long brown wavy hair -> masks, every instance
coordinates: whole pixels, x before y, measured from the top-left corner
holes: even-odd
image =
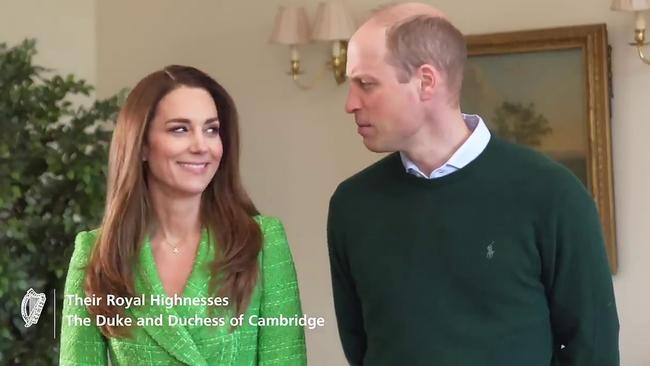
[[[140,247],[152,224],[153,215],[142,156],[143,146],[148,129],[161,99],[171,91],[181,86],[201,88],[210,93],[216,105],[220,121],[220,136],[224,147],[219,169],[201,196],[201,224],[208,229],[218,254],[211,266],[211,294],[215,296],[227,296],[237,315],[244,312],[248,305],[258,277],[257,259],[262,245],[262,234],[253,217],[259,213],[242,186],[239,170],[239,144],[238,115],[233,100],[223,87],[208,75],[192,67],[173,65],[151,74],[142,79],[130,93],[118,116],[113,134],[110,148],[105,212],[94,249],[86,270],[85,285],[86,294],[100,296],[105,300],[107,294],[127,297],[136,296],[134,273]],[[90,314],[110,316],[125,315],[122,308],[104,305],[89,307]],[[129,328],[102,326],[101,331],[106,337],[129,336]]]

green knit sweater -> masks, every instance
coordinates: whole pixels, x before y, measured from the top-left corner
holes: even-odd
[[[531,150],[493,137],[483,153],[460,171],[434,180],[421,179],[406,173],[397,153],[390,155],[340,184],[330,202],[328,237],[335,304],[340,336],[347,359],[353,365],[517,366],[558,365],[603,366],[618,365],[618,318],[598,214],[592,199],[579,181],[562,166]]]

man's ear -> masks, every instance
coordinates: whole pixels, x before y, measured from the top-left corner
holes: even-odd
[[[440,73],[431,65],[427,64],[423,64],[418,68],[417,73],[418,78],[420,82],[420,99],[423,101],[429,100],[433,97],[435,90],[438,86],[440,82]]]

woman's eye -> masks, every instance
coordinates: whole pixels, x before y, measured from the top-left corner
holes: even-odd
[[[168,131],[175,134],[179,134],[184,133],[189,131],[189,128],[186,126],[176,126],[175,127],[171,127]],[[212,126],[205,128],[205,132],[211,134],[219,134],[219,126]]]
[[[186,130],[188,129],[184,126],[177,126],[169,129],[169,131],[175,133],[180,133],[188,131]]]

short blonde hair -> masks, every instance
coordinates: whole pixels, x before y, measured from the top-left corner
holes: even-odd
[[[464,35],[447,20],[439,16],[417,15],[399,22],[388,28],[386,33],[387,57],[387,62],[396,68],[399,81],[404,83],[411,79],[416,69],[424,64],[429,64],[445,75],[450,93],[454,95],[455,103],[458,103],[463,77],[464,67],[467,56],[467,50]]]

